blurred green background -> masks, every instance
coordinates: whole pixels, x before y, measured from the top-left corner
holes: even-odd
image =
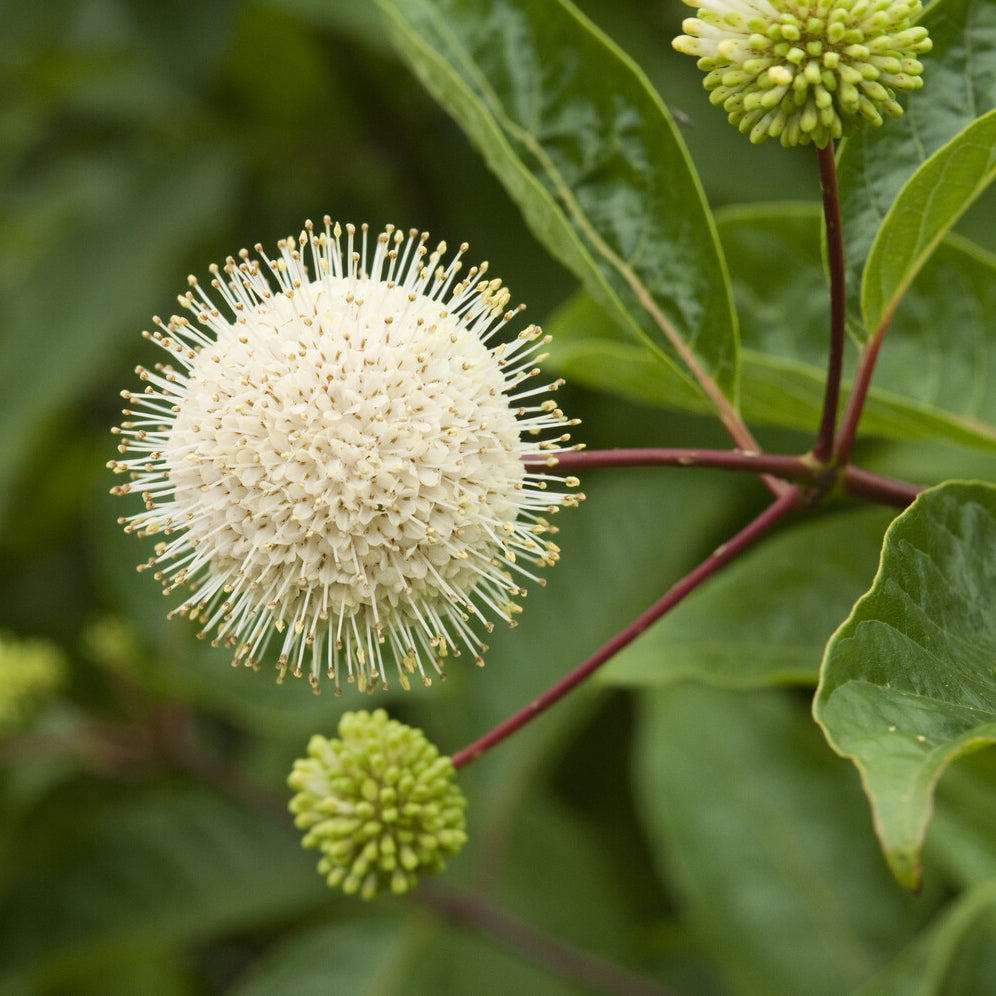
[[[0,741],[0,993],[329,992],[324,974],[309,981],[307,966],[335,967],[341,992],[387,991],[578,992],[470,933],[451,934],[415,906],[360,907],[326,891],[284,814],[286,773],[312,731],[331,733],[343,707],[368,704],[351,694],[314,698],[304,682],[277,688],[270,673],[232,672],[225,652],[197,642],[187,623],[165,624],[166,605],[152,579],[133,570],[148,554],[114,522],[127,508],[108,494],[120,389],[134,386],[133,366],[157,358],[139,334],[154,314],[169,315],[186,278],[245,245],[271,245],[311,217],[425,228],[454,245],[466,239],[539,323],[576,288],[573,278],[546,257],[467,141],[396,60],[373,4],[349,0],[46,0],[30,3],[4,0],[0,12],[0,619],[11,661],[30,639],[63,665],[62,693]],[[700,993],[715,990],[711,970],[668,919],[671,901],[647,873],[648,859],[625,785],[633,704],[625,694],[585,691],[465,774],[476,840],[451,873],[582,948],[646,965],[650,952],[669,951],[668,974]],[[713,546],[762,494],[751,482],[704,474],[655,486],[643,473],[586,480],[587,505],[562,517],[564,559],[545,590],[532,592],[516,634],[496,633],[485,670],[455,668],[446,687],[386,700],[398,716],[422,725],[445,752],[456,750],[524,703],[607,638]],[[712,204],[816,196],[811,157],[749,146],[707,103],[694,64],[669,48],[686,9],[679,4],[585,0],[579,5],[635,57],[681,119]],[[723,445],[713,424],[566,389],[562,401],[588,445]]]

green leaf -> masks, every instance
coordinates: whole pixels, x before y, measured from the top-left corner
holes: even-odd
[[[845,765],[827,752],[799,699],[784,692],[731,693],[688,682],[642,696],[635,756],[636,800],[656,862],[699,945],[711,954],[733,994],[804,993],[808,996],[841,996],[878,970],[910,937],[920,913],[914,900],[894,887],[868,832],[862,798]]]
[[[549,349],[551,365],[571,382],[624,397],[642,403],[675,410],[706,412],[711,410],[709,404],[693,381],[644,342],[633,340],[585,291],[573,295],[543,322],[544,329],[553,337]]]
[[[967,890],[903,952],[897,960],[860,990],[859,996],[939,996],[952,993],[991,993],[996,985],[996,948],[993,944],[996,908],[996,880],[989,880]]]
[[[378,0],[395,34],[402,57],[469,136],[519,206],[531,230],[547,249],[577,275],[592,296],[630,336],[647,339],[670,364],[686,349],[730,399],[736,392],[737,335],[723,259],[702,190],[669,113],[638,67],[566,0],[540,4],[521,0]]]
[[[37,983],[110,972],[117,961],[142,948],[168,951],[215,936],[219,931],[251,928],[290,914],[299,915],[329,901],[327,886],[315,872],[313,858],[302,850],[299,836],[282,824],[202,791],[173,786],[150,791],[97,807],[91,795],[82,812],[65,801],[45,826],[52,855],[40,869],[25,861],[25,876],[5,898],[0,917],[8,927],[0,937],[0,985],[13,979],[34,981],[37,991],[49,991]],[[38,895],[58,897],[57,903],[38,902]]]
[[[889,210],[872,245],[862,278],[861,305],[865,329],[873,332],[889,321],[899,301],[926,260],[961,215],[996,177],[996,113],[995,109],[977,120],[928,159],[904,186]]]
[[[323,996],[337,992],[348,993],[352,996],[386,996],[399,991],[403,981],[410,973],[422,946],[414,931],[384,917],[371,917],[366,910],[356,910],[349,919],[296,930],[272,947],[230,991],[231,996]]]
[[[996,443],[996,357],[988,346],[991,333],[991,316],[996,309],[996,258],[962,239],[951,236],[939,247],[901,303],[878,361],[875,378],[862,418],[861,433],[895,439],[938,438],[965,445],[992,448]],[[731,268],[743,344],[742,409],[749,418],[802,428],[816,427],[826,364],[829,305],[819,246],[819,215],[817,206],[785,204],[733,209],[718,214],[718,225]],[[845,395],[849,388],[858,352],[849,342],[845,360]],[[792,260],[793,278],[785,281],[781,262]]]
[[[891,517],[884,509],[869,509],[800,524],[764,541],[708,582],[598,672],[601,681],[622,686],[655,686],[690,678],[734,689],[786,683],[815,683],[825,642],[867,584],[877,563],[882,535]]]
[[[880,567],[870,591],[861,599],[827,646],[813,712],[833,749],[856,763],[871,803],[876,828],[885,856],[897,879],[909,889],[918,889],[921,879],[921,849],[931,813],[934,786],[951,760],[996,740],[996,617],[992,610],[992,593],[996,584],[996,486],[953,482],[925,492],[887,531]]]
[[[992,832],[996,824],[996,751],[982,751],[962,759],[946,771],[937,788],[935,807],[926,844],[926,859],[932,868],[937,867],[946,879],[964,888],[988,879],[996,880],[996,835]]]
[[[961,238],[949,234],[922,271],[898,307],[861,422],[862,434],[902,440],[939,439],[973,447],[996,448],[996,355],[988,346],[996,303],[996,258]],[[817,424],[824,377],[829,305],[820,252],[818,206],[805,204],[771,204],[722,210],[716,218],[726,252],[741,324],[742,360],[741,411],[752,421],[812,431]],[[696,411],[702,406],[681,380],[670,378],[651,351],[632,344],[590,298],[579,294],[556,312],[547,326],[555,335],[550,354],[560,370],[576,382],[645,403]],[[845,392],[858,354],[851,344],[845,358]],[[791,259],[792,280],[784,280],[784,265]]]
[[[119,172],[109,190],[101,193],[108,201],[58,237],[47,259],[40,251],[17,293],[6,293],[0,313],[0,325],[6,331],[0,342],[0,367],[5,375],[4,403],[0,411],[0,476],[8,485],[0,491],[0,522],[11,512],[12,482],[54,418],[74,403],[106,373],[109,355],[126,339],[138,343],[137,330],[149,321],[149,301],[160,300],[162,285],[192,241],[205,235],[225,214],[235,194],[231,178],[235,166],[230,153],[222,147],[199,147],[175,156],[165,171],[160,162]],[[53,357],[71,357],[71,362],[54,362]],[[93,247],[93,251],[80,252],[80,246]]]
[[[879,128],[867,128],[846,140],[837,161],[848,287],[859,288],[862,271],[879,227],[900,190],[922,163],[980,116],[996,107],[996,77],[990,69],[996,56],[996,5],[989,0],[941,0],[929,6],[919,22],[929,29],[934,49],[925,57],[924,88],[908,97],[904,116]],[[854,328],[861,327],[857,295],[852,296],[848,314]]]

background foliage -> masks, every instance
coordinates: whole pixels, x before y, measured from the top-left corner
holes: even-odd
[[[120,390],[149,351],[138,334],[156,312],[168,316],[186,278],[243,245],[274,242],[313,216],[414,226],[471,246],[558,337],[555,359],[575,383],[562,400],[589,446],[726,445],[666,347],[624,327],[627,288],[579,236],[553,260],[462,131],[426,94],[391,45],[378,8],[345,0],[179,0],[59,0],[30,4],[0,3],[0,372],[0,622],[8,662],[41,639],[62,689],[0,737],[0,993],[213,993],[636,992],[638,982],[693,993],[974,993],[996,988],[996,760],[991,750],[958,761],[940,782],[919,897],[901,891],[882,857],[856,771],[829,750],[809,712],[823,645],[872,580],[889,513],[840,507],[815,522],[791,524],[634,644],[598,680],[460,775],[470,800],[471,843],[443,879],[416,901],[365,906],[328,891],[285,814],[285,776],[312,731],[332,732],[341,711],[364,700],[313,695],[303,682],[276,688],[270,674],[235,670],[182,623],[167,624],[154,581],[134,575],[142,544],[119,533],[109,471]],[[683,265],[653,290],[671,302],[685,277],[714,282],[720,242],[740,317],[741,406],[768,448],[803,452],[817,418],[826,321],[814,157],[744,142],[706,102],[694,64],[669,49],[685,7],[589,0],[579,4],[635,61],[674,111],[717,222],[715,241],[702,214],[693,235],[707,270]],[[603,642],[762,505],[757,484],[707,471],[592,472],[581,511],[561,516],[563,563],[531,597],[516,632],[496,632],[484,671],[454,669],[446,686],[390,698],[391,711],[452,752],[519,707]],[[996,396],[991,389],[995,202],[985,194],[918,276],[891,329],[857,456],[861,464],[928,484],[954,477],[996,481]],[[993,80],[965,50],[996,52],[993,0],[942,0],[930,13],[937,50],[927,69],[922,109],[850,149],[840,167],[853,265],[874,252],[874,204],[847,201],[847,191],[898,190],[879,165],[910,146],[909,123],[932,137],[905,174],[996,105]],[[471,4],[418,2],[399,9],[462,12],[495,60],[544,76],[529,33],[510,35],[507,23],[474,23]],[[604,79],[632,80],[618,50],[587,34],[575,98],[612,116]],[[628,182],[618,158],[592,166],[594,206]],[[909,259],[862,301],[868,321],[913,265]],[[585,121],[568,115],[561,140],[569,164]],[[732,395],[732,359],[720,349],[706,353]],[[520,1],[540,21],[554,0]],[[529,160],[513,143],[500,171]],[[543,217],[542,190],[529,186],[533,215]],[[646,171],[665,153],[648,141]],[[650,89],[632,97],[658,107]]]

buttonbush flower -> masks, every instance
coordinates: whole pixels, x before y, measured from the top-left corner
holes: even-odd
[[[379,890],[401,894],[414,886],[420,874],[439,872],[445,866],[444,857],[458,852],[466,841],[464,811],[466,800],[455,781],[456,772],[449,758],[441,755],[421,731],[389,719],[385,710],[345,713],[340,720],[337,740],[314,735],[308,746],[308,758],[295,761],[288,783],[297,793],[289,803],[297,826],[308,831],[302,843],[323,853],[317,869],[331,885],[370,900]]]
[[[118,432],[123,458],[108,465],[130,478],[113,492],[141,495],[145,509],[120,520],[128,532],[161,537],[148,564],[168,592],[186,585],[191,593],[175,612],[201,621],[203,635],[234,649],[235,659],[256,667],[274,642],[280,676],[307,672],[316,691],[321,673],[366,687],[385,682],[392,657],[404,688],[415,672],[428,684],[430,671],[467,648],[478,663],[485,648],[470,618],[489,631],[495,616],[512,624],[525,581],[543,583],[534,571],[559,559],[547,515],[578,501],[577,480],[527,472],[521,458],[528,453],[550,461],[568,440],[567,419],[549,395],[561,382],[533,384],[547,339],[535,324],[509,336],[510,323],[520,314],[500,280],[486,278],[487,263],[462,271],[466,244],[445,263],[446,245],[428,250],[428,235],[387,228],[379,236],[325,219],[321,229],[308,222],[298,238],[281,241],[274,260],[259,246],[210,269],[212,294],[192,277],[179,302],[196,320],[175,316],[147,335],[172,356],[171,362],[137,370],[145,391],[122,393],[130,405]]]
[[[772,136],[786,146],[815,143],[819,148],[866,125],[882,125],[884,118],[903,114],[895,93],[922,87],[922,65],[916,57],[931,50],[927,29],[912,24],[922,9],[918,0],[699,0],[683,0],[698,11],[698,17],[683,21],[685,33],[672,42],[677,51],[698,57],[698,67],[707,73],[704,82],[712,103],[724,107],[731,121],[756,144]]]

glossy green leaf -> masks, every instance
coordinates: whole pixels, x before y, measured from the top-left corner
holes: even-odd
[[[726,979],[728,993],[791,993],[834,996],[852,991],[893,956],[913,932],[917,912],[913,900],[892,886],[868,831],[861,793],[844,765],[827,753],[800,700],[777,690],[745,695],[688,683],[649,693],[641,700],[635,758],[636,799],[653,855],[699,945],[709,952]]]
[[[915,890],[921,882],[921,851],[931,812],[934,786],[952,759],[996,741],[996,621],[991,596],[996,582],[996,486],[953,482],[925,492],[887,531],[880,568],[871,589],[858,603],[827,646],[814,712],[833,749],[856,763],[871,803],[876,829],[889,865],[902,885]]]
[[[989,347],[992,314],[996,313],[996,258],[961,238],[948,235],[901,302],[882,351],[861,424],[862,434],[902,440],[934,438],[990,450],[996,446],[996,355]],[[717,216],[741,321],[742,360],[741,409],[748,420],[806,430],[816,429],[822,396],[829,304],[820,254],[818,206],[803,204],[771,204],[723,210]],[[546,326],[553,332],[552,359],[572,380],[645,403],[695,411],[701,406],[681,380],[671,379],[651,351],[633,345],[591,299],[579,294],[554,314]],[[857,351],[852,343],[846,352],[845,379],[853,371]],[[787,261],[791,261],[791,279],[785,279]]]
[[[865,328],[872,332],[889,321],[900,300],[927,259],[961,215],[996,177],[996,113],[995,109],[977,120],[928,159],[903,187],[890,208],[873,242],[862,277],[861,304]]]
[[[598,672],[601,681],[624,686],[655,686],[689,678],[732,688],[750,688],[774,684],[815,683],[825,643],[858,596],[865,590],[877,564],[882,535],[892,516],[886,510],[870,509],[799,524],[762,542],[709,581]]]
[[[848,285],[858,289],[863,268],[882,221],[901,188],[926,159],[970,125],[976,117],[996,108],[996,76],[990,69],[996,59],[996,5],[990,0],[939,0],[927,9],[919,21],[928,28],[934,47],[924,58],[924,88],[905,98],[905,114],[879,128],[863,129],[845,142],[837,160]],[[861,318],[857,294],[852,295],[848,313],[855,329],[860,328]]]
[[[680,349],[687,349],[729,398],[736,394],[737,336],[723,261],[712,220],[683,144],[663,103],[636,65],[566,0],[541,4],[519,0],[378,0],[397,38],[400,53],[439,102],[455,117],[519,206],[536,237],[577,276],[600,305],[632,336],[646,338],[673,364]]]
[[[861,433],[895,439],[936,438],[991,449],[996,443],[996,358],[989,346],[992,313],[996,310],[996,258],[960,238],[950,237],[940,246],[901,303],[879,358],[872,388],[861,420]],[[825,374],[829,313],[828,295],[820,255],[819,216],[816,205],[764,205],[720,212],[718,226],[730,262],[736,302],[741,317],[743,352],[742,407],[748,417],[806,429],[817,424]],[[857,349],[849,342],[845,357],[845,395],[857,357]],[[791,260],[792,279],[786,279],[782,261]]]

